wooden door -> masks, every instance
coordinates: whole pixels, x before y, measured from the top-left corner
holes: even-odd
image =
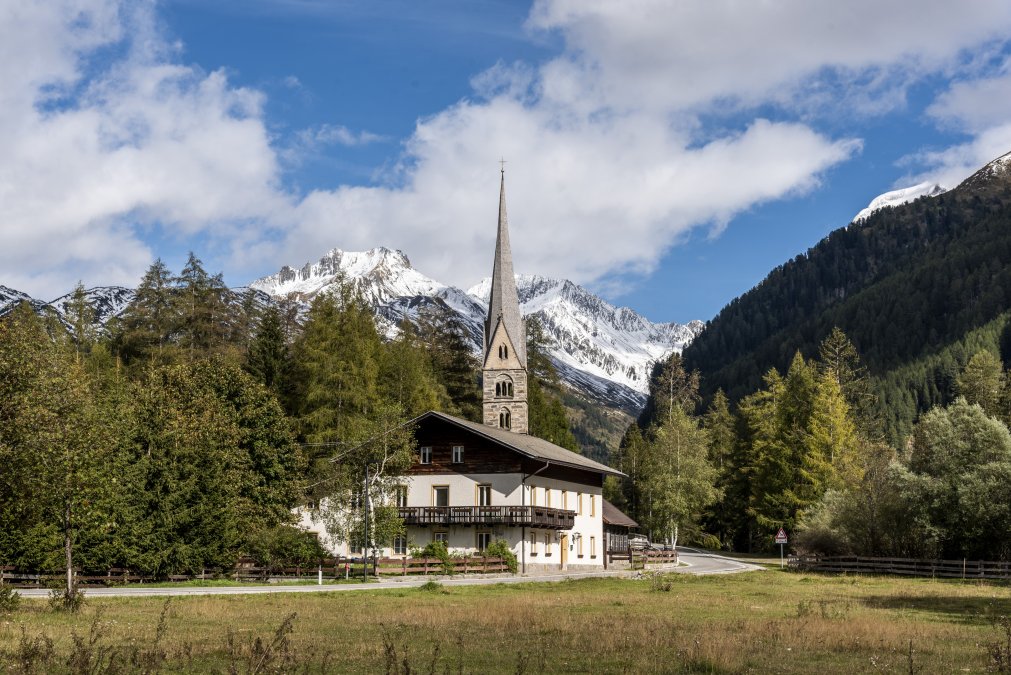
[[[568,549],[569,535],[563,534],[560,539],[560,565],[561,569],[566,569],[567,563]]]

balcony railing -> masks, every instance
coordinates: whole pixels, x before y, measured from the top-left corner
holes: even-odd
[[[535,506],[506,506],[499,506],[408,507],[399,507],[399,515],[406,525],[495,525],[536,527],[554,529],[571,529],[574,525],[575,511]]]

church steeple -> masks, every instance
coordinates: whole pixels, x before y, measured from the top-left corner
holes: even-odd
[[[484,362],[483,366],[484,392],[484,423],[491,426],[507,428],[519,433],[527,433],[528,427],[525,325],[520,312],[512,259],[508,228],[503,167],[501,178],[497,236],[489,303],[489,311],[484,327]]]
[[[496,323],[501,320],[516,350],[522,366],[526,367],[525,337],[515,281],[509,235],[505,194],[504,173],[503,168],[501,177],[497,237],[490,292],[489,311],[485,324],[485,351],[488,352]]]

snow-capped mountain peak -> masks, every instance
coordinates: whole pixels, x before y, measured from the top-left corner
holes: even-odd
[[[1011,151],[993,160],[978,170],[959,185],[959,189],[986,189],[987,186],[1003,179],[1004,181],[1011,180]]]
[[[924,182],[912,186],[891,191],[882,194],[873,199],[867,207],[863,209],[853,218],[853,222],[863,221],[873,213],[883,208],[897,206],[914,200],[923,196],[933,197],[948,191],[948,189],[936,183]]]
[[[702,322],[655,324],[628,308],[617,308],[570,281],[534,275],[517,275],[517,286],[522,314],[537,317],[553,343],[550,352],[563,378],[573,386],[615,406],[634,408],[644,403],[652,363],[687,344],[702,329]],[[342,278],[353,284],[374,307],[382,330],[393,335],[402,319],[416,320],[422,307],[432,304],[447,307],[459,315],[470,336],[475,352],[479,352],[490,291],[490,279],[485,279],[466,291],[434,281],[413,269],[404,253],[383,248],[358,253],[332,249],[317,263],[308,263],[298,270],[285,266],[278,273],[253,282],[251,287],[276,297],[294,294],[306,303]]]
[[[286,265],[276,274],[254,281],[250,287],[276,297],[294,294],[300,299],[308,302],[320,292],[329,288],[341,278],[357,286],[372,304],[382,304],[398,297],[418,295],[433,295],[445,287],[414,269],[406,255],[400,251],[381,247],[362,252],[347,252],[337,248],[332,249],[316,262],[307,262],[298,270]]]

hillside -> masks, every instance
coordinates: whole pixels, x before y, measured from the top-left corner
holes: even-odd
[[[832,233],[806,253],[773,270],[758,286],[728,304],[684,351],[686,365],[703,373],[703,394],[708,397],[721,387],[733,401],[756,389],[768,368],[784,369],[797,349],[810,357],[834,325],[843,329],[857,347],[875,379],[891,439],[900,438],[916,414],[951,397],[951,371],[964,363],[966,338],[975,331],[988,336],[986,344],[996,346],[1004,312],[1011,306],[1011,152],[989,163],[953,190],[897,206],[881,208]]]

